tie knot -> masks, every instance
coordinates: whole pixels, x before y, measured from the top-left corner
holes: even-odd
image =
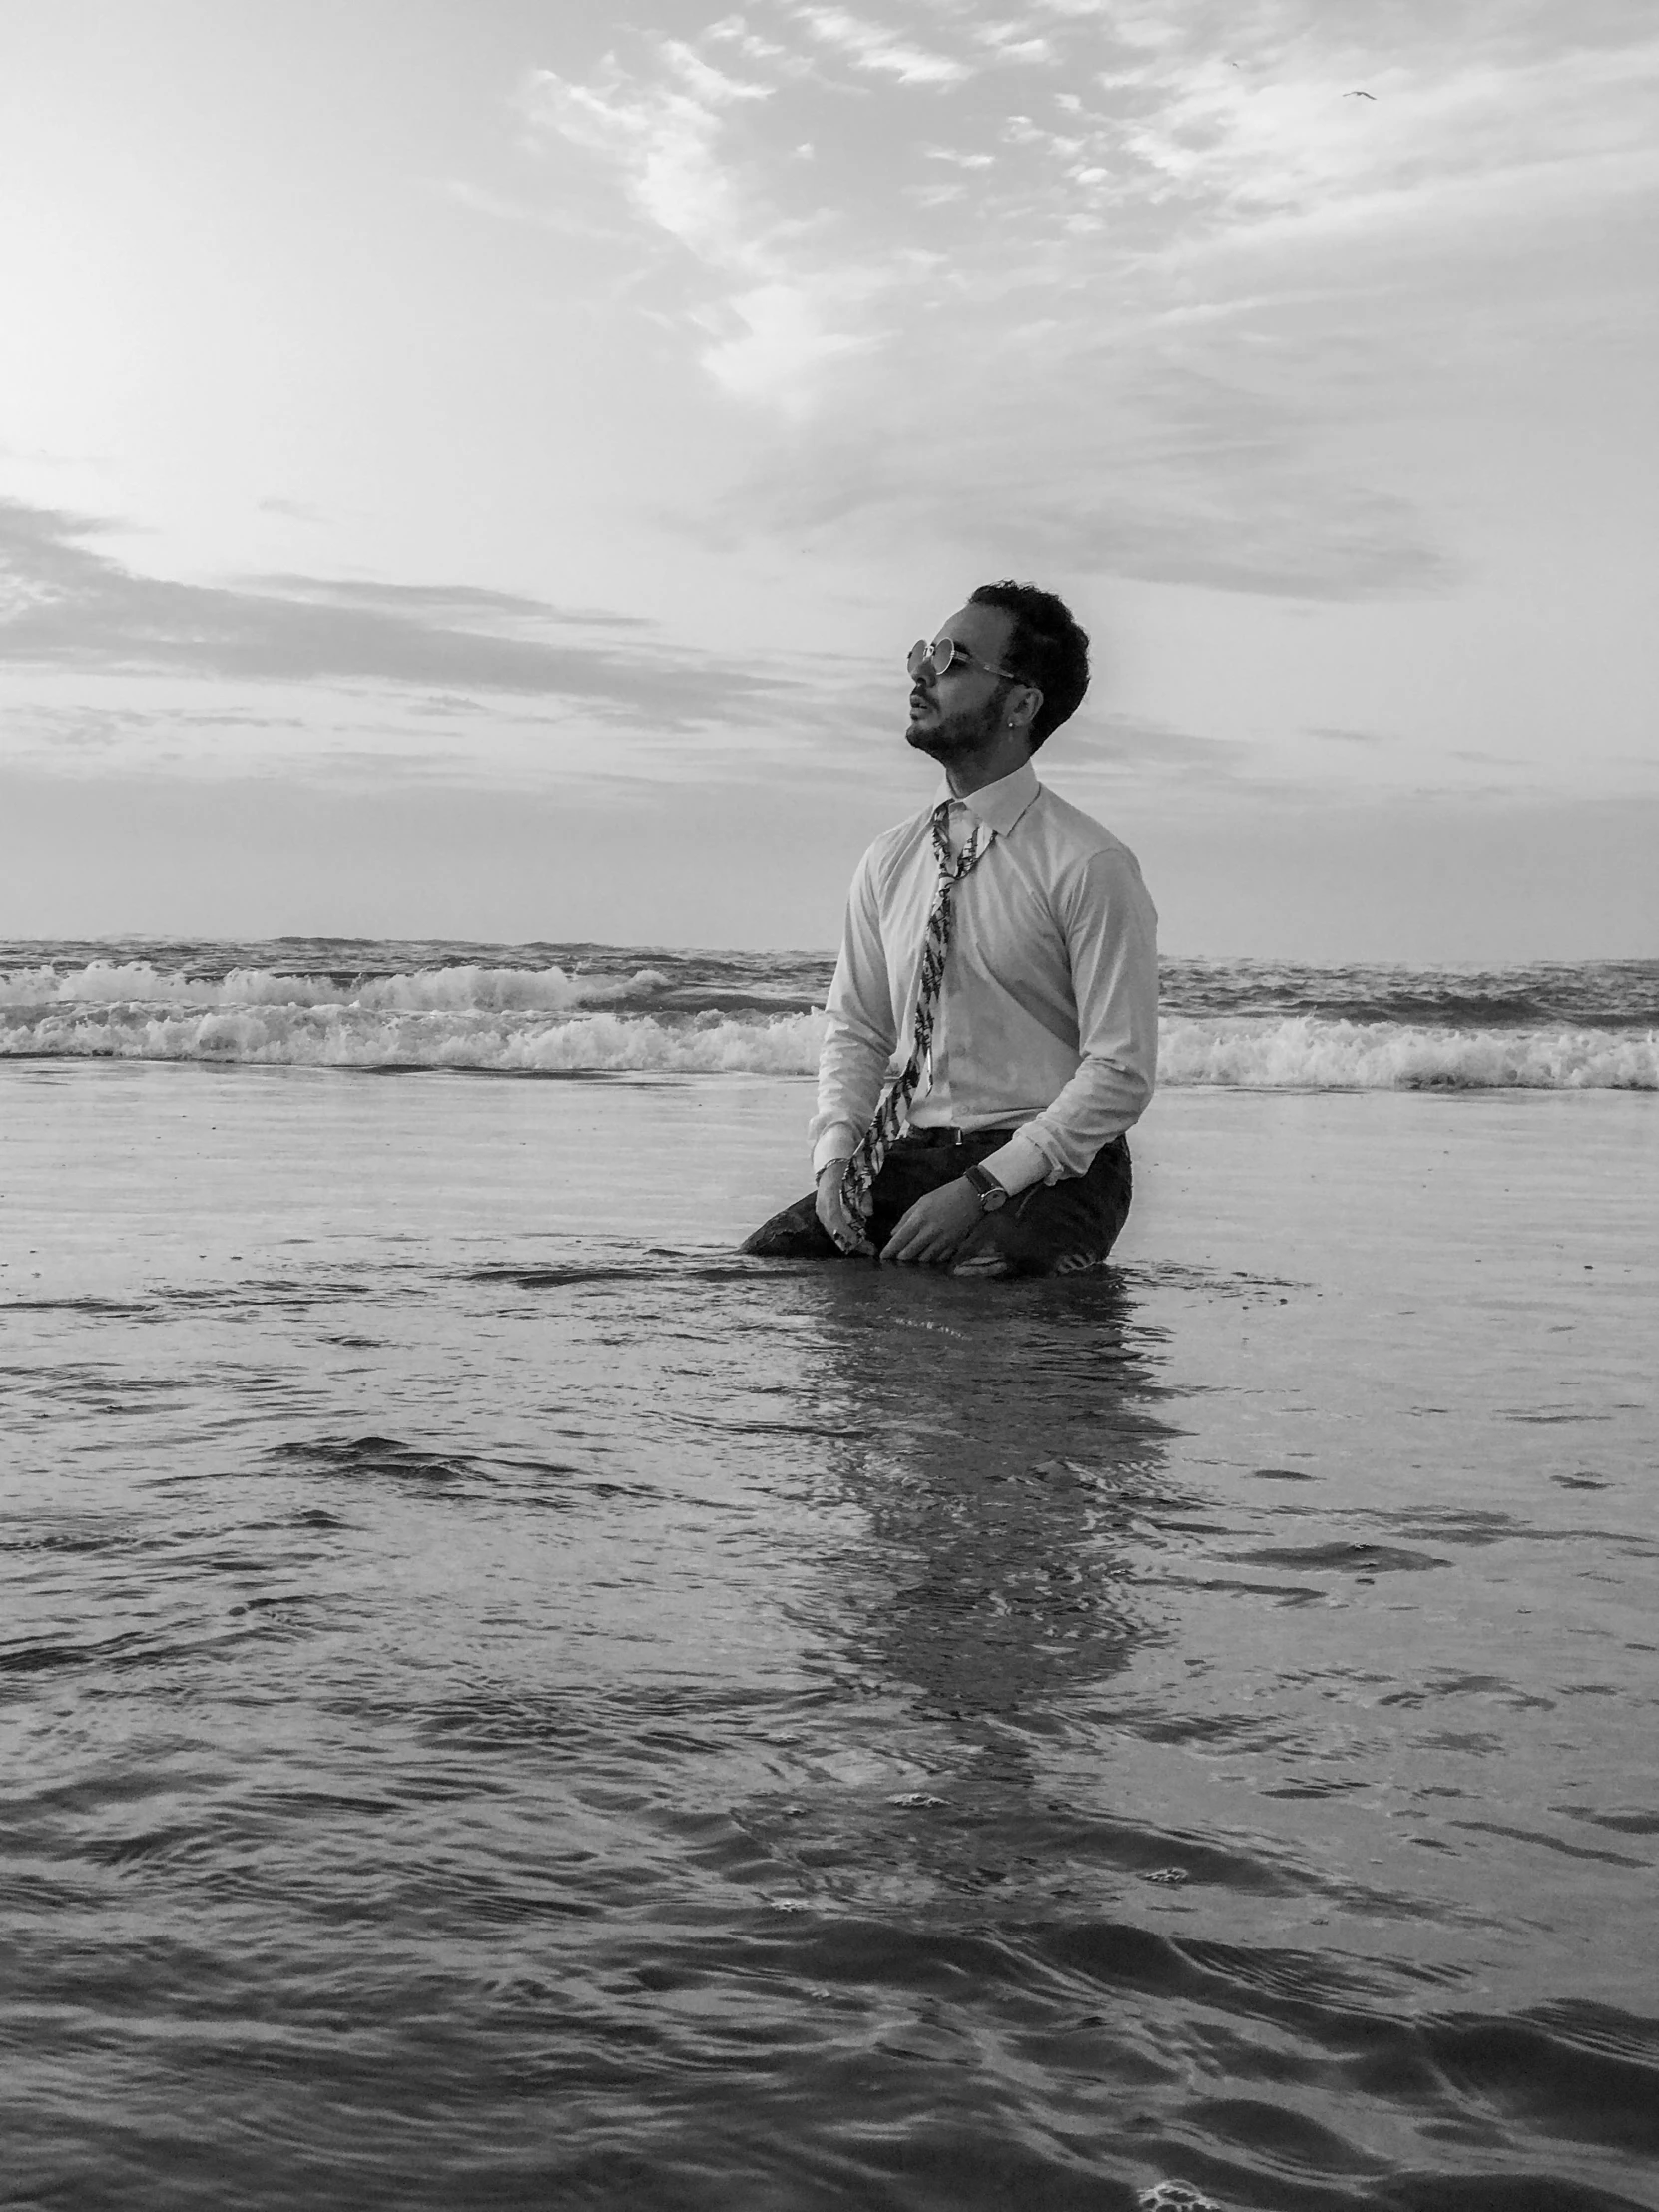
[[[967,873],[978,860],[988,836],[982,826],[975,820],[959,857],[953,860],[950,847],[949,815],[951,807],[959,802],[945,800],[934,809],[931,823],[934,853],[940,872],[948,878],[955,879]]]

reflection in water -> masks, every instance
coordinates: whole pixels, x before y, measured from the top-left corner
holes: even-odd
[[[855,1586],[880,1585],[879,1601],[854,1608],[846,1630],[860,1671],[920,1691],[919,1718],[964,1720],[980,1716],[1040,1731],[1047,1706],[1122,1666],[1138,1630],[1117,1541],[1129,1517],[1169,1497],[1159,1480],[1170,1428],[1149,1409],[1163,1396],[1129,1290],[1117,1273],[987,1289],[862,1270],[826,1275],[819,1344],[841,1391],[845,1433],[830,1462],[846,1497],[868,1512],[871,1544]]]

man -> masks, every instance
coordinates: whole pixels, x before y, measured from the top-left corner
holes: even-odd
[[[961,1276],[1063,1273],[1103,1261],[1127,1215],[1132,1187],[1126,1132],[1151,1098],[1156,1063],[1156,916],[1132,853],[1103,828],[1038,782],[1031,756],[1080,704],[1088,684],[1088,639],[1060,599],[1031,585],[1002,582],[979,587],[934,640],[911,649],[909,745],[940,763],[947,785],[934,806],[876,839],[855,872],[828,1013],[813,1134],[816,1191],[755,1231],[742,1249],[763,1256],[822,1257],[861,1251],[887,1262],[944,1267]]]

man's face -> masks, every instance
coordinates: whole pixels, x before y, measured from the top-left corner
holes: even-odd
[[[1003,719],[1006,681],[988,670],[1007,666],[1005,656],[1015,619],[1003,609],[971,604],[951,615],[931,636],[948,636],[971,655],[971,663],[956,659],[941,676],[929,665],[911,684],[907,743],[942,763],[976,750],[995,735]]]

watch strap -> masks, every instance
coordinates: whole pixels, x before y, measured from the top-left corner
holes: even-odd
[[[973,1163],[964,1172],[964,1177],[979,1199],[981,1212],[993,1211],[1006,1203],[1009,1195],[1006,1189],[991,1173],[978,1163]]]

